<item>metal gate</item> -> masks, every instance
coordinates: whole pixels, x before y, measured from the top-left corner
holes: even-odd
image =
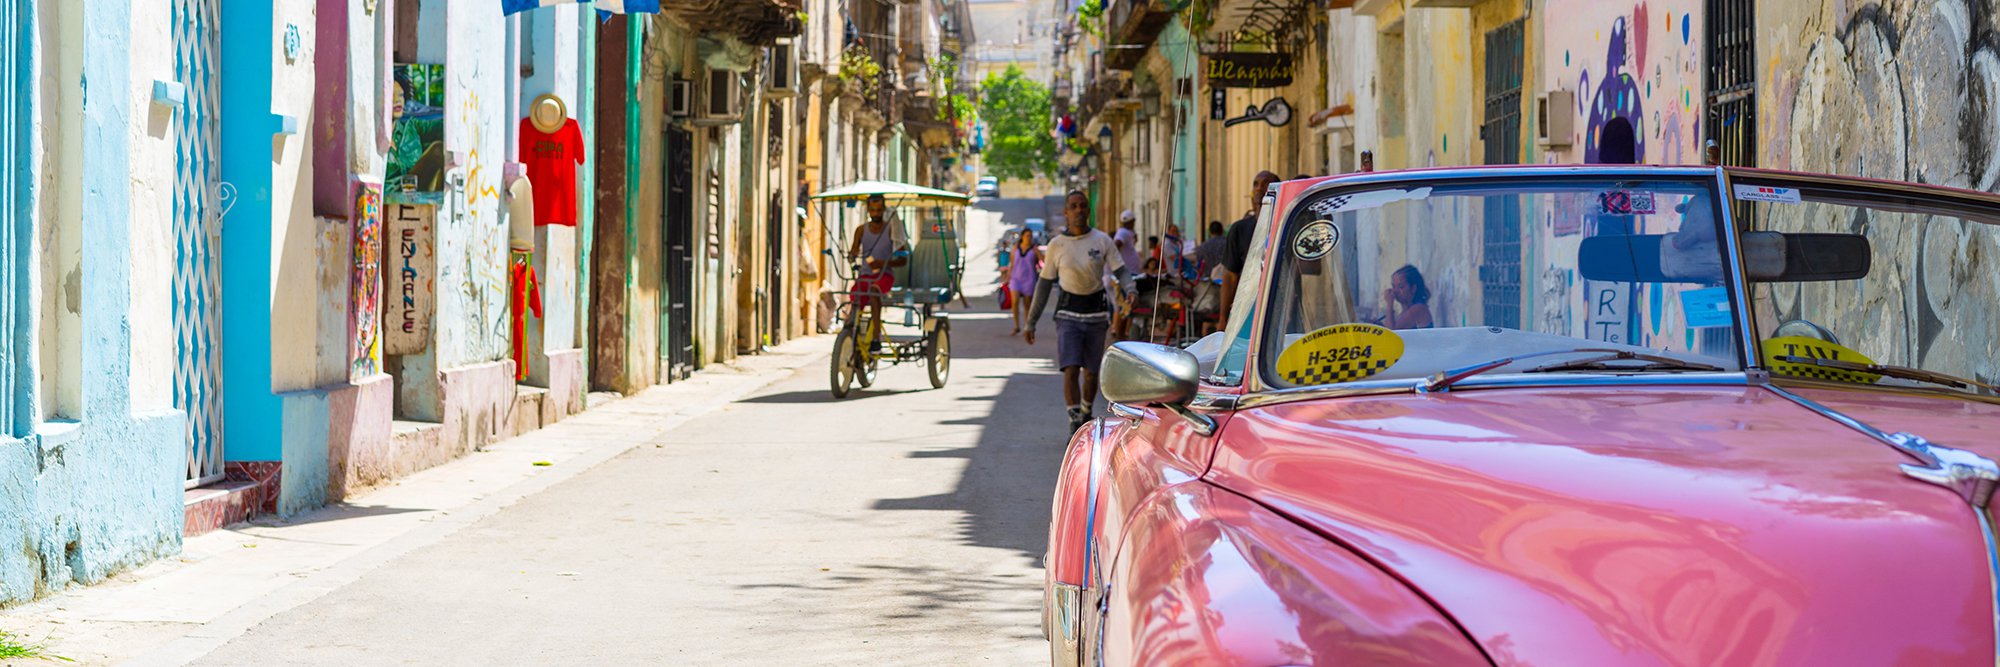
[[[1705,26],[1707,67],[1705,81],[1708,90],[1705,135],[1716,144],[1719,165],[1756,166],[1756,130],[1754,6],[1752,0],[1707,0]],[[1710,354],[1724,354],[1733,343],[1730,331],[1727,327],[1702,329],[1698,351]],[[1729,204],[1739,229],[1755,229],[1757,209],[1749,203],[1732,199]]]
[[[776,344],[782,336],[787,291],[784,280],[785,261],[784,242],[786,235],[782,193],[774,192],[770,198],[766,233],[768,262],[767,267],[766,285],[763,291],[765,319],[762,329],[764,345]]]
[[[186,414],[186,486],[191,487],[218,480],[223,476],[219,304],[219,234],[217,136],[218,93],[218,0],[174,0],[172,9],[175,77],[186,86],[186,100],[174,116],[176,137],[173,231],[175,250],[173,312],[177,356],[174,380],[174,405]]]
[[[1481,132],[1485,164],[1516,164],[1522,160],[1522,98],[1525,22],[1517,20],[1485,34],[1485,109]],[[1518,201],[1507,198],[1491,198],[1486,201],[1483,218],[1483,262],[1479,271],[1482,284],[1483,325],[1516,328],[1521,325],[1521,227],[1522,213]]]
[[[670,127],[667,131],[666,210],[663,240],[665,248],[662,276],[666,298],[664,320],[660,326],[664,334],[663,354],[667,365],[666,374],[668,380],[686,379],[694,369],[693,319],[692,304],[694,272],[693,196],[692,183],[694,174],[691,131]]]

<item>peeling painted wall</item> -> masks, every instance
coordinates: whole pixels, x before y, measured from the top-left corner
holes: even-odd
[[[492,45],[504,43],[506,18],[491,7],[472,2],[424,6],[425,19],[441,12],[449,28],[449,39],[424,42],[444,41],[446,78],[445,143],[463,183],[448,193],[450,214],[438,222],[437,364],[444,369],[507,358],[509,342],[507,254],[508,233],[500,218],[503,162],[508,161],[506,133],[514,130],[507,117],[506,82],[512,57]]]
[[[182,416],[161,406],[157,390],[171,370],[162,364],[134,363],[135,348],[158,344],[139,329],[171,328],[170,315],[139,308],[137,283],[167,283],[170,274],[155,248],[136,249],[134,244],[158,242],[141,227],[169,228],[167,208],[137,197],[172,180],[171,168],[150,154],[152,135],[135,140],[129,128],[147,125],[136,77],[151,75],[149,62],[172,60],[164,39],[134,37],[157,19],[151,6],[135,12],[130,0],[64,4],[51,0],[35,4],[37,68],[46,75],[32,102],[39,110],[68,110],[74,117],[54,123],[44,114],[33,131],[41,134],[33,169],[34,205],[63,213],[62,224],[90,243],[73,245],[75,283],[36,281],[29,287],[46,297],[53,290],[65,292],[58,303],[74,316],[44,319],[34,344],[57,353],[27,355],[45,376],[89,378],[89,383],[43,385],[72,393],[69,405],[45,404],[75,421],[37,420],[25,439],[0,439],[0,604],[27,600],[77,582],[88,583],[179,550],[181,522]],[[59,174],[65,147],[88,157],[90,169]],[[36,255],[49,240],[65,243],[61,235],[34,237]],[[48,40],[56,36],[74,38],[61,46]]]

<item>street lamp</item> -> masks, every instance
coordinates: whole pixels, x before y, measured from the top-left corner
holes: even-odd
[[[1113,144],[1112,145],[1113,132],[1109,125],[1103,125],[1097,135],[1097,140],[1100,148],[1107,151],[1112,150]]]

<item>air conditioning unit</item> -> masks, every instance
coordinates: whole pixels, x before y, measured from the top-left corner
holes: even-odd
[[[795,45],[786,40],[773,46],[768,51],[768,65],[766,69],[768,78],[768,92],[774,96],[787,97],[796,93],[797,85]]]
[[[671,117],[680,118],[686,118],[693,115],[694,94],[692,81],[676,78],[671,81],[668,99],[668,113]]]
[[[727,124],[740,122],[742,115],[742,94],[741,75],[737,72],[725,70],[710,70],[704,97],[701,104],[701,112],[696,122],[707,125]]]
[[[1549,92],[1538,100],[1536,122],[1538,143],[1545,148],[1566,149],[1572,145],[1575,128],[1576,109],[1575,92],[1563,89],[1557,89]]]

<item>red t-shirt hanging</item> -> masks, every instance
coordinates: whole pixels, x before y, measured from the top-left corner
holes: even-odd
[[[536,225],[575,225],[577,220],[576,168],[585,162],[584,147],[578,123],[573,119],[567,119],[555,133],[544,133],[535,127],[531,119],[523,118],[520,123],[520,160],[525,164],[527,176],[533,188]]]

